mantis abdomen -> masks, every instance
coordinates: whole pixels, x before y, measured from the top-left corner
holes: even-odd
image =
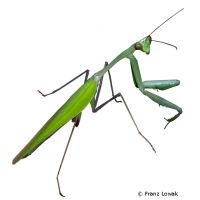
[[[19,153],[13,160],[13,164],[17,163],[19,160],[28,156],[34,151],[45,141],[50,137],[59,129],[68,122],[80,113],[90,102],[94,96],[96,92],[97,87],[97,83],[95,79],[89,79],[86,83],[79,88],[58,110],[56,112],[44,125],[30,141]]]

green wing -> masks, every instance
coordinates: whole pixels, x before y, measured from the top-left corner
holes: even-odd
[[[44,125],[30,141],[18,154],[13,160],[13,164],[17,163],[19,160],[28,156],[34,151],[45,141],[51,136],[60,128],[81,112],[89,103],[95,95],[97,87],[97,81],[94,79],[89,79],[86,83],[79,88],[64,104],[64,105],[60,107],[57,111]]]

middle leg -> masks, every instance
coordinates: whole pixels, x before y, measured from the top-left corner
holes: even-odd
[[[114,100],[117,102],[123,102],[132,120],[132,121],[134,124],[137,130],[139,135],[142,136],[142,137],[151,147],[154,152],[156,152],[156,151],[151,143],[140,131],[132,115],[124,98],[121,94],[121,93],[114,94],[114,92],[112,82],[110,71],[108,71],[108,72],[110,83],[112,95],[112,97],[100,105],[98,107],[97,104],[100,92],[103,79],[103,76],[102,79],[100,81],[99,88],[98,88],[96,96],[94,97],[90,103],[91,103],[92,112],[94,112],[94,113],[98,111],[110,102]],[[117,99],[117,98],[121,98],[122,101],[118,100]],[[107,63],[107,61],[105,64],[106,67]]]

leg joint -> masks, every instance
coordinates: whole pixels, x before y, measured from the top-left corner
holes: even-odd
[[[140,89],[139,90],[144,94],[145,94],[145,90],[143,86],[138,88]]]

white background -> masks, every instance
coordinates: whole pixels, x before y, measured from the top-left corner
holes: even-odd
[[[183,108],[183,114],[164,131],[165,122],[163,118],[172,116],[175,112],[169,109],[160,107],[149,99],[141,94],[134,86],[128,60],[123,60],[112,69],[113,82],[115,91],[123,94],[142,132],[155,146],[157,153],[153,153],[148,145],[138,134],[123,104],[111,103],[96,114],[92,113],[89,106],[84,110],[80,125],[75,131],[60,177],[62,190],[68,200],[95,200],[172,199],[199,199],[199,181],[200,177],[199,168],[199,81],[199,40],[200,36],[199,25],[199,10],[198,1],[181,1],[169,0],[165,1],[151,0],[95,1],[90,0],[58,1],[11,1],[7,0],[0,3],[0,90],[1,94],[0,115],[1,126],[0,137],[0,199],[6,200],[15,199],[61,199],[57,192],[56,173],[72,126],[71,122],[61,129],[30,156],[13,166],[11,163],[13,158],[45,122],[83,82],[81,78],[58,93],[44,99],[37,93],[37,89],[48,92],[63,84],[86,69],[91,69],[91,75],[103,67],[105,61],[110,61],[122,51],[138,40],[150,33],[155,27],[175,12],[184,7],[183,11],[151,36],[155,39],[164,41],[179,46],[177,51],[171,47],[156,43],[151,44],[151,52],[148,56],[140,52],[135,53],[139,63],[143,80],[164,79],[176,78],[182,81],[180,86],[167,91],[161,91],[157,93]],[[138,197],[138,191],[145,192],[178,192],[179,197]],[[100,102],[111,96],[107,76],[103,85]]]

